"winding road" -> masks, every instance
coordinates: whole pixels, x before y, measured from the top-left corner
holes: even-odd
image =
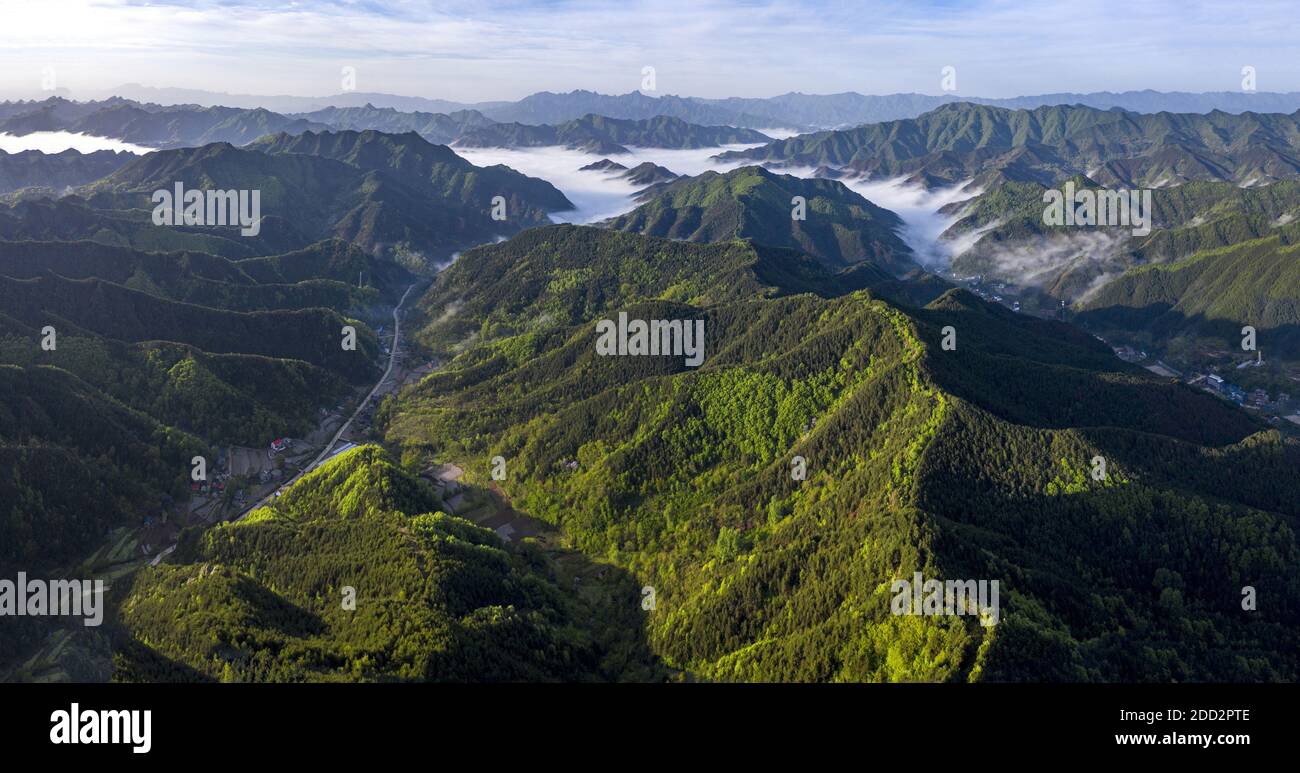
[[[394,369],[399,350],[401,330],[400,313],[409,295],[418,283],[409,285],[393,311],[394,329],[393,341],[386,370],[381,378],[359,404],[347,421],[343,423],[334,436],[317,457],[292,478],[247,508],[231,521],[239,521],[255,510],[268,504],[281,492],[319,465],[330,453],[363,410],[367,407],[378,391],[391,376]],[[150,566],[157,566],[163,558],[175,550],[175,544],[162,551],[150,561]]]
[[[278,493],[286,489],[321,463],[330,453],[353,423],[357,417],[368,405],[378,391],[390,377],[394,368],[399,349],[400,339],[400,313],[415,283],[407,288],[393,312],[394,328],[393,342],[387,367],[383,375],[357,407],[349,418],[340,427],[330,442],[326,444],[319,455],[292,478],[240,514],[234,521],[241,520],[254,510],[264,506],[276,497]]]

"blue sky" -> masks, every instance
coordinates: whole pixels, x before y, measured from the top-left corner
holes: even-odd
[[[560,0],[449,2],[346,2],[133,2],[125,0],[0,0],[0,88],[7,94],[39,91],[42,74],[50,71],[77,96],[127,83],[257,94],[325,95],[340,92],[342,67],[356,68],[356,89],[466,101],[518,98],[536,91],[582,88],[621,94],[641,87],[643,67],[655,68],[655,93],[701,96],[767,96],[792,91],[827,93],[842,91],[940,93],[942,68],[955,67],[957,94],[998,97],[1056,92],[1142,89],[1203,91],[1240,89],[1242,66],[1254,66],[1260,91],[1300,91],[1300,28],[1293,5],[1283,2],[1075,2],[837,2],[677,0],[602,2]]]

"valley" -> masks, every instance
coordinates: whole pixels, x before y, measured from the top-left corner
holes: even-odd
[[[173,130],[142,156],[53,153],[0,159],[0,342],[0,449],[13,469],[3,563],[108,580],[112,611],[103,631],[27,623],[2,642],[6,678],[36,681],[1289,681],[1300,675],[1295,470],[1299,457],[1291,266],[1291,174],[1234,146],[1211,174],[1178,161],[1170,147],[1204,141],[1198,120],[1056,106],[1022,111],[953,102],[913,118],[779,139],[720,125],[586,115],[551,125],[498,122],[479,115],[336,107],[293,118],[196,110],[234,136],[196,144]],[[1153,194],[1149,234],[1048,224],[1041,203],[1053,186],[1145,185],[1172,174]],[[999,582],[998,618],[891,614],[891,581],[914,576]],[[597,323],[614,318],[698,324],[701,356],[603,356]],[[152,191],[259,191],[259,227],[152,220]],[[69,127],[107,120],[106,108],[41,108]],[[1284,124],[1283,119],[1213,118],[1224,133]],[[1262,588],[1269,613],[1243,616],[1238,589]],[[1237,350],[1243,324],[1257,328],[1260,352]],[[196,457],[207,461],[207,480],[190,477]],[[57,331],[57,348],[37,346],[47,328]]]
[[[485,740],[495,762],[598,738],[654,752],[688,746],[735,767],[748,754],[779,770],[806,766],[810,750],[905,721],[925,758],[983,755],[1024,768],[1066,756],[1092,768],[1181,753],[1234,767],[1289,758],[1300,677],[1300,81],[1293,10],[1272,0],[1216,4],[754,0],[695,2],[43,0],[0,8],[0,684],[0,736],[16,761],[188,765],[328,764]],[[755,736],[768,718],[788,732]]]

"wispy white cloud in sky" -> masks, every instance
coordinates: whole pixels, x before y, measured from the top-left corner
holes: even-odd
[[[357,68],[357,89],[468,101],[518,98],[534,91],[582,88],[620,94],[640,88],[642,66],[656,67],[657,92],[699,96],[768,96],[785,92],[939,93],[942,67],[957,67],[957,93],[992,97],[1055,92],[1142,89],[1205,91],[1239,89],[1242,65],[1256,66],[1260,91],[1300,90],[1300,62],[1293,54],[1300,27],[1291,3],[1253,0],[1229,4],[1163,0],[1142,3],[1099,0],[1090,3],[978,2],[635,0],[626,3],[573,0],[478,2],[132,2],[125,0],[0,0],[0,89],[36,91],[44,68],[53,67],[62,86],[85,93],[128,82],[239,93],[325,95],[339,92],[341,67]]]

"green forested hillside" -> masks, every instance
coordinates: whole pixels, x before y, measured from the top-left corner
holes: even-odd
[[[242,236],[237,228],[184,226],[158,227],[151,222],[152,207],[143,196],[129,202],[121,202],[102,196],[89,200],[73,194],[58,199],[32,198],[12,201],[9,206],[0,206],[0,238],[6,241],[74,241],[85,240],[149,251],[167,252],[176,251],[202,252],[234,259],[287,252],[302,247],[304,237],[292,229],[266,228],[256,236]]]
[[[443,146],[432,145],[415,134],[390,135],[369,131],[270,136],[242,149],[223,143],[151,153],[128,162],[110,175],[77,190],[91,212],[68,213],[80,220],[101,220],[118,242],[148,249],[196,249],[234,257],[251,257],[298,249],[324,239],[341,238],[381,257],[421,254],[420,268],[451,255],[456,250],[548,221],[546,212],[573,208],[566,198],[550,184],[503,167],[477,168]],[[180,182],[186,189],[258,191],[260,206],[259,234],[243,236],[238,227],[156,227],[150,221],[155,190],[171,190]],[[69,239],[87,237],[88,228],[80,227],[81,237],[39,232],[28,219],[43,206],[32,203],[7,231],[0,222],[0,236],[7,238]],[[160,244],[155,241],[171,230],[216,241],[212,246],[185,241]],[[493,218],[494,199],[499,196],[506,201],[505,219]],[[67,228],[55,222],[47,230]]]
[[[209,452],[196,437],[165,426],[146,413],[131,408],[60,368],[42,365],[24,367],[6,364],[0,366],[0,453],[6,461],[0,481],[0,566],[8,574],[23,568],[35,571],[51,567],[96,545],[113,526],[138,525],[140,514],[158,509],[158,494],[180,496],[188,486],[189,461],[194,454]]]
[[[603,671],[592,615],[583,600],[559,588],[547,559],[536,551],[510,549],[491,531],[445,513],[429,485],[400,470],[382,450],[368,445],[342,454],[308,475],[269,506],[240,521],[190,536],[172,563],[139,572],[119,614],[127,642],[118,652],[114,677],[121,681],[193,680],[252,681],[536,681],[609,679],[620,675]],[[356,594],[352,609],[343,603],[347,588]],[[643,668],[652,665],[642,648]]]
[[[436,350],[446,351],[481,337],[496,338],[519,334],[521,345],[533,335],[586,320],[599,310],[651,299],[705,306],[757,296],[775,296],[804,292],[830,296],[868,287],[911,304],[923,305],[947,288],[942,283],[899,281],[867,261],[835,274],[800,251],[761,246],[750,240],[695,244],[587,227],[559,225],[532,229],[504,243],[477,247],[443,272],[419,304],[416,322],[419,340]]]
[[[1199,252],[1175,262],[1137,268],[1117,278],[1082,305],[1080,320],[1100,328],[1124,330],[1166,340],[1179,335],[1192,335],[1218,339],[1233,348],[1240,344],[1243,325],[1256,327],[1260,349],[1288,359],[1300,357],[1300,247],[1284,234],[1276,233],[1267,237],[1240,242],[1227,247]]]
[[[393,303],[413,278],[406,270],[390,262],[375,259],[354,246],[338,240],[328,240],[291,253],[234,261],[201,252],[147,252],[93,242],[13,242],[0,245],[0,275],[25,280],[52,273],[71,279],[98,278],[167,299],[234,311],[248,311],[318,307],[359,314],[383,302]]]
[[[547,243],[534,243],[522,256],[532,274],[504,300],[490,252],[468,253],[458,265],[456,293],[434,286],[425,313],[458,319],[478,308],[513,309],[520,317],[482,325],[450,365],[383,409],[388,438],[413,454],[458,462],[485,481],[494,455],[508,462],[504,488],[519,509],[562,528],[576,547],[630,572],[657,591],[658,607],[646,618],[650,645],[669,666],[700,678],[756,680],[1290,680],[1300,674],[1296,524],[1300,448],[1212,397],[1149,376],[1114,359],[1101,343],[1069,326],[1023,318],[956,291],[911,314],[859,292],[827,298],[811,294],[736,294],[588,293],[561,324],[533,327],[555,282],[572,270]],[[621,309],[638,318],[706,319],[707,360],[696,370],[678,358],[596,356],[592,321]],[[1000,580],[1000,621],[988,628],[970,618],[890,615],[890,582],[916,572],[935,578]],[[719,261],[695,266],[697,288],[729,269]],[[1252,612],[1241,607],[1245,585],[1271,600]],[[795,456],[806,461],[807,480],[793,479]],[[957,334],[955,351],[939,345],[948,326]],[[1093,477],[1095,457],[1106,459],[1106,476]],[[602,286],[599,262],[584,287]]]
[[[1118,109],[1104,110],[1078,105],[1054,105],[1015,110],[968,103],[951,103],[913,118],[868,124],[849,129],[804,134],[757,148],[720,154],[720,160],[776,163],[813,168],[821,166],[843,167],[873,177],[907,176],[927,186],[950,185],[972,179],[981,186],[1012,182],[1036,182],[1044,184],[1076,174],[1086,175],[1109,187],[1156,188],[1198,180],[1230,181],[1245,186],[1300,177],[1300,115],[1252,113],[1133,113]]]
[[[611,219],[605,224],[614,229],[707,243],[748,237],[763,245],[801,250],[835,269],[868,260],[898,275],[914,267],[910,249],[897,234],[903,223],[896,214],[876,206],[836,180],[808,179],[773,173],[759,167],[743,167],[726,173],[708,172],[653,188],[648,201],[629,213]],[[805,208],[803,220],[793,217],[795,197],[803,197]]]
[[[496,227],[509,233],[534,225],[550,223],[547,212],[573,209],[572,203],[549,182],[524,175],[502,165],[476,167],[445,146],[432,144],[413,133],[394,135],[369,130],[313,133],[298,135],[280,134],[264,138],[252,146],[259,151],[272,154],[305,154],[339,160],[359,169],[379,171],[419,191],[455,206],[464,207],[481,218],[493,208],[493,197],[500,196],[506,200],[506,220]]]
[[[320,308],[243,312],[234,312],[168,300],[99,279],[74,280],[49,274],[31,279],[14,279],[0,275],[0,307],[13,319],[37,330],[49,325],[66,335],[84,331],[125,342],[166,341],[188,344],[213,353],[248,354],[307,361],[355,381],[362,382],[374,372],[378,346],[373,331],[357,322],[357,350],[343,350],[341,328],[352,321],[335,312]]]
[[[133,156],[123,151],[98,151],[84,154],[70,149],[59,153],[44,153],[34,150],[11,153],[0,150],[0,194],[9,193],[16,190],[35,187],[53,191],[85,184],[108,174],[128,161]]]

